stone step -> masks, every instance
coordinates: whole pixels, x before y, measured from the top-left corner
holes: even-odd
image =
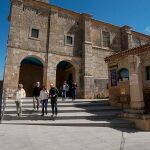
[[[86,99],[77,99],[72,101],[71,99],[68,99],[64,101],[61,100],[63,99],[58,99],[58,103],[81,103],[79,104],[84,103],[103,103],[108,104],[109,102],[109,100],[107,99],[92,99],[86,100],[88,99],[84,100]],[[23,103],[33,103],[33,99],[25,99],[24,98]],[[15,102],[15,100],[13,99],[9,99],[5,101],[7,102],[5,103],[10,104]],[[49,100],[50,102],[50,99]]]
[[[98,104],[100,105],[94,104],[83,104],[69,105],[62,105],[58,104],[59,109],[60,108],[63,107],[61,108],[68,107],[77,107],[81,108],[90,107],[94,107],[92,108],[97,107],[102,107],[109,106],[111,105],[106,105]],[[32,109],[33,107],[33,105],[29,105],[23,104],[22,107],[28,109]],[[14,108],[17,106],[14,104],[12,105],[6,105],[7,108]],[[51,104],[48,104],[48,106],[49,108]],[[40,106],[41,108],[41,105]]]
[[[59,107],[58,105],[58,109],[59,113],[66,112],[66,113],[68,112],[72,112],[76,113],[81,112],[99,112],[106,111],[104,112],[109,111],[119,111],[119,110],[121,111],[122,109],[110,106],[105,106],[101,107],[97,106],[93,107]],[[7,107],[5,111],[5,114],[11,114],[16,113],[16,106],[12,107],[7,108],[9,107]],[[27,108],[23,106],[22,109],[23,113],[26,114],[30,112],[30,113],[34,111],[31,109],[25,109]],[[48,106],[48,112],[51,112],[51,106]],[[40,106],[39,112],[40,111],[42,110]]]
[[[113,107],[109,105],[109,101],[107,99],[103,100],[81,100],[81,99],[73,101],[69,99],[63,102],[60,98],[58,101],[58,115],[55,121],[54,122],[51,116],[51,106],[49,102],[48,107],[48,115],[47,115],[43,117],[41,115],[41,107],[40,105],[40,110],[38,112],[33,110],[32,98],[28,98],[23,101],[22,109],[23,107],[23,113],[21,117],[17,117],[16,114],[16,106],[14,100],[7,100],[3,123],[5,124],[32,125],[39,125],[60,126],[86,126],[105,127],[109,127],[130,128],[134,126],[133,123],[130,123],[126,121],[119,119],[119,115],[121,112],[121,108],[119,108]]]
[[[56,118],[60,120],[67,119],[95,119],[93,120],[98,119],[111,119],[118,116],[120,113],[120,111],[110,111],[106,112],[95,112],[91,113],[87,112],[73,113],[59,113],[58,117]],[[37,113],[38,112],[31,112],[27,114],[24,114],[20,117],[16,117],[16,113],[10,114],[10,115],[6,113],[4,116],[4,120],[44,120],[42,119],[46,120],[49,120],[50,118],[50,114],[46,115],[48,116],[42,117],[40,116],[41,112]]]
[[[69,121],[67,120],[59,120],[56,118],[54,122],[51,118],[51,120],[39,120],[38,122],[33,120],[32,121],[30,120],[26,121],[25,119],[25,121],[21,120],[13,121],[15,120],[9,121],[3,121],[3,124],[7,124],[22,125],[35,125],[52,126],[84,126],[82,127],[86,126],[93,127],[91,126],[96,127],[104,127],[121,128],[134,128],[134,124],[130,122],[118,119],[112,119],[106,120],[108,119],[102,120],[95,120],[97,121],[83,119],[73,120],[70,119]]]
[[[88,110],[59,110],[59,113],[74,113],[87,112],[92,112],[90,113],[95,112],[96,113],[97,112],[101,112],[114,111],[118,111],[118,109],[109,109],[111,110],[103,109],[90,109]],[[6,109],[5,114],[15,114],[16,112],[16,110],[7,110]],[[29,112],[29,114],[33,112],[33,110],[27,111],[23,110],[23,114],[28,114]],[[50,113],[51,113],[51,109],[50,111],[47,112]],[[38,111],[41,112],[41,110]]]

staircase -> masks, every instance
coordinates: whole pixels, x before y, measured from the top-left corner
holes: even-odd
[[[63,101],[60,99],[58,99],[58,115],[55,121],[52,120],[51,115],[51,107],[49,102],[48,107],[48,115],[43,116],[45,117],[40,116],[41,114],[41,107],[39,111],[40,112],[34,111],[33,112],[32,98],[28,98],[23,101],[23,112],[21,117],[17,117],[16,114],[16,108],[14,100],[7,100],[6,105],[6,107],[3,122],[1,123],[6,124],[27,125],[38,125],[59,126],[90,126],[101,127],[126,128],[130,128],[134,127],[134,124],[126,121],[122,120],[118,117],[121,112],[121,109],[119,108],[114,107],[110,106],[108,100],[74,100],[76,101],[69,100]]]

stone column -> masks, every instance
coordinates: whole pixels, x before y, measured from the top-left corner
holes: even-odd
[[[93,98],[94,94],[93,90],[94,88],[93,71],[93,56],[92,58],[93,54],[92,50],[91,33],[91,15],[87,14],[82,14],[83,26],[83,32],[84,30],[83,34],[84,36],[83,42],[82,57],[83,55],[82,62],[83,77],[84,85],[84,89],[83,94],[84,92],[84,98]]]
[[[49,60],[47,70],[47,82],[46,80],[47,84],[46,84],[49,89],[49,87],[52,82],[55,86],[56,84],[56,66],[54,65],[56,65],[54,60],[55,58],[53,60],[52,54],[49,53]]]
[[[142,77],[141,66],[140,58],[138,56],[134,55],[130,55],[129,57],[128,55],[129,71],[130,87],[130,95],[131,99],[130,106],[131,109],[139,110],[143,110],[144,108],[143,91]]]

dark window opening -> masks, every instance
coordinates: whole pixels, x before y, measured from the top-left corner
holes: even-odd
[[[67,36],[67,44],[72,45],[73,43],[73,38],[71,36]]]
[[[37,29],[32,29],[31,33],[31,37],[36,38],[40,37],[39,36],[39,30]]]

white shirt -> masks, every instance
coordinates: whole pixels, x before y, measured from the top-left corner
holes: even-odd
[[[48,99],[48,91],[47,90],[45,91],[46,90],[41,90],[40,93],[40,100],[43,100]]]
[[[66,90],[66,84],[63,84],[63,90]]]
[[[22,101],[22,99],[26,97],[26,93],[24,89],[22,87],[20,90],[19,88],[16,92],[16,100],[14,101]]]

